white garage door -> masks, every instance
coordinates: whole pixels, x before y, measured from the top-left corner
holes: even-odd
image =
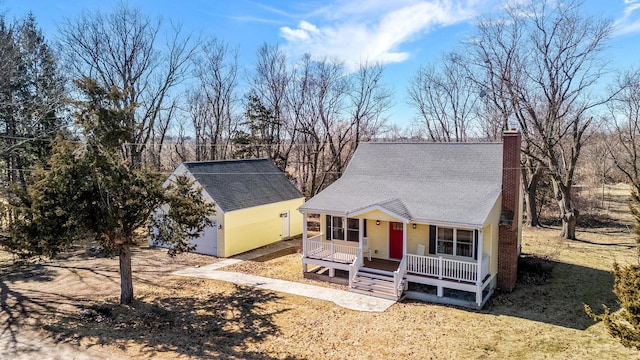
[[[200,238],[192,240],[189,244],[197,246],[193,252],[203,254],[217,256],[217,240],[218,228],[216,220],[214,218],[212,226],[205,229],[202,234]]]

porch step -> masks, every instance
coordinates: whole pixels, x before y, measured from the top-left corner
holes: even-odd
[[[356,276],[382,280],[394,282],[394,278],[393,273],[386,274],[374,273],[368,272],[361,269]]]
[[[369,290],[365,290],[358,288],[351,288],[350,291],[352,292],[370,296],[386,299],[390,300],[397,301],[400,299],[394,294],[384,292],[380,292]]]
[[[393,272],[391,271],[378,269],[365,267],[361,267],[359,271],[360,272],[362,273],[363,272],[375,274],[384,275],[393,278]]]
[[[376,297],[398,301],[399,299],[394,288],[394,279],[393,272],[368,268],[361,268],[353,279],[352,286],[350,290],[354,292]]]

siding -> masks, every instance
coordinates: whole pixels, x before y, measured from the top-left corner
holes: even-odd
[[[223,223],[222,223],[224,235],[220,242],[224,242],[223,248],[219,250],[219,256],[227,257],[241,253],[282,240],[281,239],[282,229],[282,220],[279,215],[283,212],[289,211],[290,236],[295,236],[302,233],[303,216],[296,209],[304,203],[304,198],[290,200],[233,211],[225,213]]]

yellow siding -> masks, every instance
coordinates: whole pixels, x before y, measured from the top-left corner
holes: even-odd
[[[425,249],[425,256],[428,252],[429,248],[429,225],[420,224],[416,224],[416,229],[412,229],[412,224],[407,224],[407,253],[412,254],[416,254],[418,244],[424,245]]]
[[[227,257],[244,252],[266,245],[276,242],[281,240],[283,222],[280,213],[288,211],[289,215],[290,236],[295,236],[302,233],[302,228],[303,218],[301,213],[296,209],[304,203],[304,198],[297,199],[243,209],[225,213],[221,233],[224,233],[220,242],[223,246],[219,248],[219,256]]]
[[[367,233],[369,248],[371,251],[374,258],[388,259],[389,255],[389,222],[385,221],[380,221],[380,225],[376,225],[376,220],[367,220]]]
[[[497,263],[498,259],[498,227],[500,216],[502,199],[499,196],[493,208],[488,217],[488,224],[483,229],[483,252],[490,254],[490,263],[489,270],[491,274],[497,274],[498,267]]]
[[[360,218],[364,218],[373,220],[373,224],[375,227],[375,221],[377,220],[389,222],[389,221],[394,222],[399,222],[401,221],[383,212],[378,210],[374,210],[363,214],[357,217]]]

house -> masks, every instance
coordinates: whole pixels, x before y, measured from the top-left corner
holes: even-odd
[[[190,243],[197,246],[193,252],[221,257],[228,257],[302,234],[302,216],[296,209],[304,203],[304,197],[284,174],[269,159],[246,159],[241,160],[206,161],[202,162],[186,162],[179,165],[166,182],[175,176],[186,175],[195,180],[196,184],[202,187],[204,197],[215,204],[215,214],[211,219],[214,226],[206,228],[200,238],[194,240]]]
[[[511,292],[515,285],[521,235],[522,198],[520,194],[520,132],[506,131],[502,143],[361,143],[341,178],[301,206],[299,210],[303,215],[303,271],[306,277],[348,283],[351,291],[396,300],[405,297],[434,302],[481,308],[497,287]]]

